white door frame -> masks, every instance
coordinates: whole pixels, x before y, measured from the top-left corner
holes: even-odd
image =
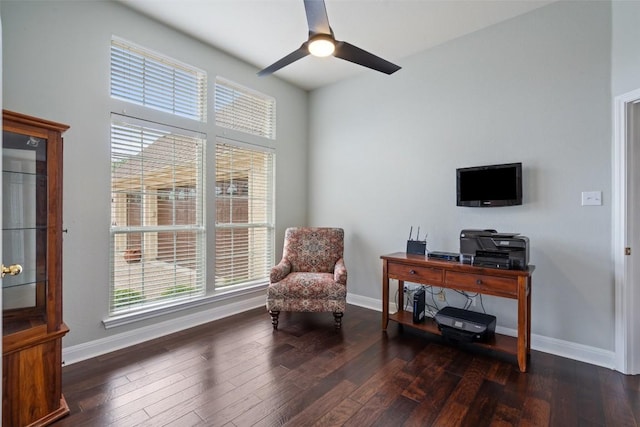
[[[2,68],[3,70],[2,55],[3,51],[2,46],[2,21],[0,17],[0,128],[2,128],[2,116],[1,114],[3,106],[3,93],[2,88],[3,80]],[[2,227],[0,227],[0,263],[3,263],[2,250]],[[2,223],[2,197],[0,197],[0,226]],[[0,307],[2,307],[3,301],[2,294],[4,293],[0,291]],[[3,142],[3,138],[0,136],[0,149],[2,151]],[[2,170],[2,155],[0,151],[0,170]],[[0,188],[2,188],[2,174],[0,174]],[[0,354],[2,354],[2,342],[0,339]],[[2,400],[2,389],[0,386],[0,400]],[[0,322],[0,333],[2,333],[2,322]],[[2,416],[2,410],[0,406],[0,420]],[[0,375],[2,375],[2,367],[0,364]],[[0,278],[0,288],[2,285],[2,278]]]
[[[640,99],[640,89],[615,97],[614,104],[614,111],[613,176],[612,215],[613,237],[612,246],[614,266],[615,298],[615,369],[625,374],[638,374],[640,367],[637,362],[639,353],[636,348],[640,345],[640,339],[636,338],[635,327],[640,319],[640,310],[634,310],[636,297],[640,289],[634,289],[634,284],[638,281],[634,276],[634,271],[630,257],[625,254],[626,247],[630,247],[632,240],[629,230],[631,215],[640,215],[640,212],[634,211],[634,206],[639,201],[634,201],[629,180],[633,159],[629,156],[632,152],[628,129],[628,113],[632,104]],[[640,247],[634,247],[633,251],[640,251]]]

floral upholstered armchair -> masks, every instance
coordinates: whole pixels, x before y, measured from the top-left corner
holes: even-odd
[[[273,328],[277,330],[279,312],[284,311],[311,312],[333,312],[336,330],[341,327],[341,321],[346,305],[346,293],[347,271],[343,260],[344,232],[342,228],[324,228],[299,227],[286,229],[282,260],[271,270],[266,305],[272,319]]]

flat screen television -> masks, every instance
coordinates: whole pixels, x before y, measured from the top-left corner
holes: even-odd
[[[517,163],[460,168],[456,169],[457,197],[457,206],[478,207],[489,207],[522,205],[522,163]]]

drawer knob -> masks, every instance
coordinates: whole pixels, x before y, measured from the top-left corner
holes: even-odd
[[[413,275],[416,274],[416,271],[412,269],[408,272]]]
[[[477,285],[482,285],[483,283],[484,282],[480,279],[477,279],[476,282]]]

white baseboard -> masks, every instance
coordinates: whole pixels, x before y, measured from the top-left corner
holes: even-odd
[[[611,351],[576,343],[539,335],[532,334],[532,348],[543,352],[550,353],[555,355],[580,361],[611,369],[615,369],[615,353]]]
[[[176,318],[127,332],[69,347],[63,348],[62,354],[64,366],[71,364],[147,341],[226,317],[260,307],[265,305],[265,298],[263,294],[237,302],[229,303],[196,313]]]
[[[382,312],[382,301],[373,298],[347,293],[347,303],[377,311]],[[396,311],[395,307],[395,303],[391,302],[390,307],[392,312]]]
[[[114,351],[209,322],[263,306],[265,302],[264,296],[260,295],[240,301],[223,305],[204,311],[104,338],[69,347],[63,348],[63,363],[67,365]],[[615,367],[614,352],[554,338],[532,334],[532,349],[612,369]],[[381,300],[354,294],[347,294],[347,303],[381,312],[382,304]],[[516,330],[498,326],[497,332],[505,335],[516,336]],[[390,302],[391,310],[395,312],[395,304]]]
[[[572,342],[561,340],[532,333],[531,340],[531,347],[535,350],[591,364],[612,369],[615,369],[615,352]],[[373,298],[352,294],[348,294],[347,299],[347,303],[382,312],[382,301]],[[516,330],[498,326],[495,331],[504,335],[513,336],[517,336]],[[390,301],[390,310],[395,312],[395,303]]]

